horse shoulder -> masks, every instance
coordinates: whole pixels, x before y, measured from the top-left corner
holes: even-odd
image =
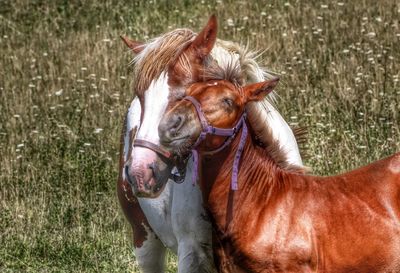
[[[237,238],[238,248],[242,250],[244,257],[248,257],[251,263],[246,266],[257,272],[275,272],[276,268],[284,272],[311,272],[315,269],[317,258],[314,250],[313,241],[314,232],[313,229],[313,221],[309,212],[309,202],[303,199],[311,199],[311,192],[304,193],[300,190],[301,184],[298,188],[288,191],[280,198],[274,199],[270,205],[258,214],[257,220],[254,224],[247,220],[246,226],[252,226],[252,232],[246,233],[242,232],[240,238]]]

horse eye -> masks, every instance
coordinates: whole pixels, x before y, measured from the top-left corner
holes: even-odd
[[[223,100],[222,100],[224,104],[228,106],[228,107],[232,107],[233,105],[233,100],[232,100],[228,98],[223,98]]]

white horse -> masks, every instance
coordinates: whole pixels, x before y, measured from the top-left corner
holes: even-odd
[[[204,67],[206,71],[209,64],[217,64],[222,67],[226,67],[235,63],[239,63],[243,76],[243,82],[259,82],[270,76],[258,66],[253,57],[247,50],[231,42],[216,40],[217,24],[215,16],[212,16],[205,27],[198,35],[187,29],[177,29],[143,44],[124,38],[125,42],[137,55],[133,62],[135,66],[135,76],[134,91],[137,96],[133,100],[126,115],[121,141],[121,147],[119,177],[117,188],[121,206],[133,229],[134,248],[137,261],[142,272],[163,273],[165,265],[164,257],[167,247],[178,255],[178,272],[216,272],[213,258],[211,225],[204,210],[200,188],[191,181],[193,165],[190,159],[186,166],[186,177],[181,185],[169,179],[172,166],[165,159],[169,156],[159,145],[158,126],[170,100],[178,98],[183,94],[183,88],[188,84],[202,80],[197,76]],[[269,131],[286,152],[285,164],[303,166],[294,134],[288,125],[268,100],[251,105],[257,108],[265,121],[265,130]]]

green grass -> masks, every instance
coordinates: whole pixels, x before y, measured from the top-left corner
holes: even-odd
[[[366,1],[263,1],[124,1],[48,1],[0,0],[0,272],[138,272],[131,247],[130,230],[119,209],[115,193],[119,137],[123,115],[132,97],[130,72],[127,66],[133,56],[117,37],[122,33],[141,41],[179,27],[188,27],[198,31],[212,13],[217,13],[220,25],[219,37],[244,43],[257,50],[267,49],[260,61],[265,66],[281,75],[278,108],[291,124],[307,127],[309,132],[306,145],[309,156],[305,163],[313,168],[315,173],[325,175],[339,173],[376,160],[400,150],[400,5],[396,0]],[[176,259],[170,254],[168,266],[170,272],[176,272]]]

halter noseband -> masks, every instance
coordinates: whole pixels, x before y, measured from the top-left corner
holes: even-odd
[[[221,146],[214,150],[205,152],[205,154],[209,155],[213,155],[221,151],[231,143],[239,129],[243,127],[241,135],[240,140],[239,146],[236,152],[234,160],[231,181],[231,187],[233,191],[238,189],[237,179],[238,179],[239,164],[241,156],[244,146],[248,131],[245,120],[246,118],[246,113],[244,112],[234,127],[229,129],[214,127],[209,124],[205,117],[200,104],[193,96],[187,96],[182,98],[192,103],[195,108],[202,127],[202,130],[198,138],[192,148],[192,153],[194,164],[194,169],[192,173],[192,182],[196,184],[198,173],[199,154],[196,149],[199,144],[205,139],[208,134],[212,135],[229,137]]]
[[[134,139],[131,144],[135,147],[141,147],[149,149],[156,153],[167,160],[175,161],[175,166],[171,172],[170,176],[168,177],[171,179],[175,182],[179,184],[183,183],[184,181],[186,169],[186,161],[181,160],[181,161],[176,160],[170,152],[163,148],[158,145],[146,140],[140,139]]]
[[[141,139],[134,139],[133,144],[134,147],[142,147],[147,148],[153,151],[167,159],[169,159],[171,158],[171,154],[170,152],[155,144],[149,141]]]

